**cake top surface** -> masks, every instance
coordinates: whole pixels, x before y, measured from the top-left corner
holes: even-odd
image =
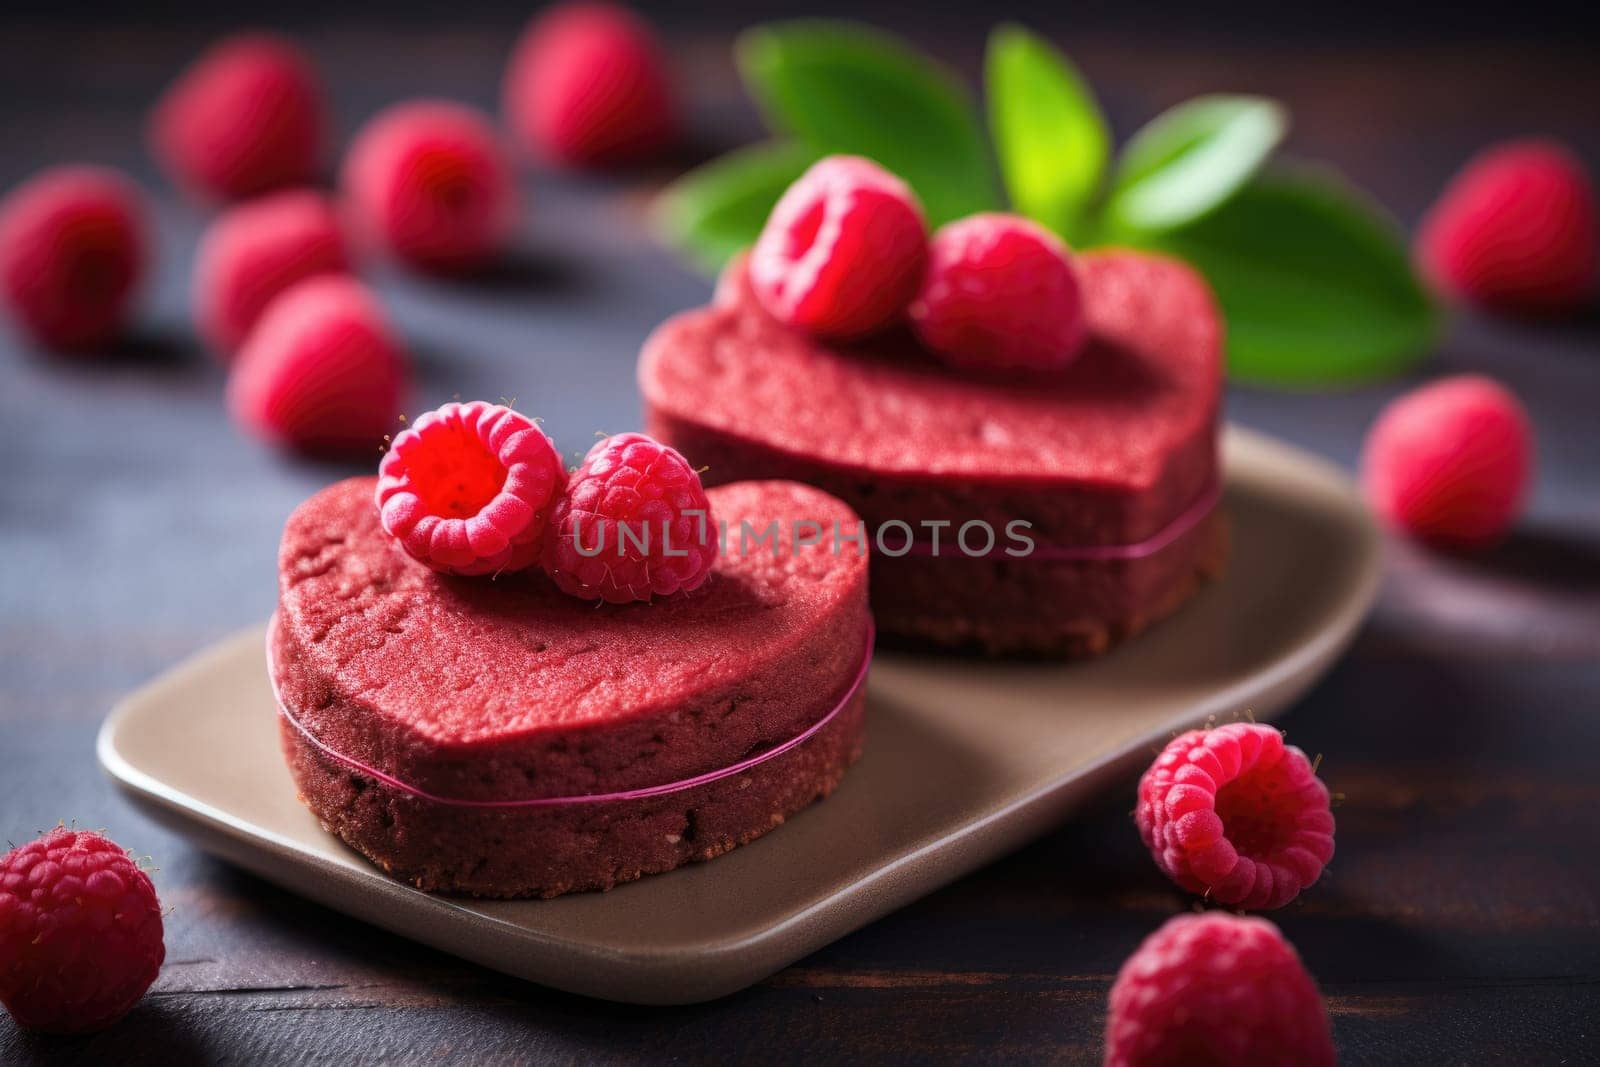
[[[849,545],[835,554],[830,535],[818,545],[791,547],[791,524],[805,520],[849,530],[859,521],[847,506],[817,490],[790,482],[746,482],[709,490],[714,521],[727,524],[727,541],[713,572],[699,589],[648,603],[600,605],[563,594],[537,569],[491,579],[444,576],[411,559],[382,531],[373,501],[375,478],[354,478],[330,486],[300,506],[287,522],[279,554],[279,625],[286,628],[303,661],[336,684],[341,698],[370,708],[385,721],[428,743],[471,746],[671,714],[677,706],[782,662],[819,635],[858,646],[865,613],[866,562]],[[815,688],[815,679],[795,677],[762,683]],[[784,536],[756,545],[761,533],[775,520]],[[749,550],[741,550],[741,522],[750,521]],[[860,656],[860,647],[837,652]]]
[[[712,306],[669,319],[646,343],[638,372],[645,399],[656,411],[775,449],[871,474],[1141,489],[1157,481],[1169,451],[1217,418],[1222,372],[1222,325],[1208,286],[1191,268],[1172,260],[1127,251],[1086,254],[1078,259],[1091,338],[1086,350],[1064,371],[1027,379],[994,380],[961,375],[939,364],[904,331],[844,349],[820,342],[776,322],[761,310],[737,277]]]

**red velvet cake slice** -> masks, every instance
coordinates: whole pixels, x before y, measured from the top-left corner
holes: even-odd
[[[425,889],[493,897],[550,896],[615,884],[717,855],[756,838],[831,791],[861,749],[864,709],[861,676],[870,638],[866,558],[824,540],[809,547],[782,536],[741,551],[740,528],[806,522],[852,529],[860,521],[844,504],[812,488],[782,481],[731,485],[710,491],[714,520],[728,526],[728,545],[699,589],[646,603],[600,605],[565,595],[537,570],[476,580],[438,573],[410,558],[380,527],[372,478],[355,478],[322,490],[290,516],[279,553],[280,597],[271,637],[273,681],[283,708],[281,739],[302,798],[326,827],[391,874]],[[722,771],[802,736],[805,740],[745,770],[686,788],[610,800],[549,800],[649,790]]]
[[[871,596],[880,631],[919,642],[976,647],[992,654],[1092,655],[1176,609],[1225,557],[1225,527],[1214,507],[1223,328],[1206,282],[1180,262],[1128,252],[1107,252],[1078,259],[1090,339],[1082,354],[1061,371],[1024,380],[965,377],[937,363],[904,331],[855,346],[829,345],[780,324],[764,313],[737,272],[726,279],[713,306],[679,315],[661,326],[644,346],[639,371],[649,432],[704,467],[707,485],[752,478],[788,478],[819,486],[851,505],[875,532],[886,523],[906,523],[921,541],[939,526],[946,549],[934,557],[925,543],[904,556],[882,551],[873,562]],[[977,519],[998,535],[995,553],[985,555],[982,528],[974,528],[971,554],[947,551],[960,527]],[[1025,558],[1006,557],[1006,528],[1024,519],[1036,551]],[[898,526],[882,540],[897,550],[906,539]]]

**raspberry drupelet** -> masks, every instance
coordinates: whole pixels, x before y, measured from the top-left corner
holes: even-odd
[[[1083,298],[1067,247],[1052,234],[1031,221],[1012,215],[986,212],[942,226],[930,240],[928,265],[921,288],[907,311],[914,331],[923,344],[947,364],[964,370],[1006,372],[1056,371],[1068,365],[1084,347],[1088,331]]]
[[[408,359],[374,295],[352,277],[325,274],[296,284],[270,303],[232,364],[227,391],[229,409],[240,426],[269,443],[312,454],[370,454],[397,425],[409,379]]]
[[[500,257],[512,235],[518,216],[518,193],[512,168],[495,128],[476,110],[446,101],[422,100],[395,105],[377,115],[357,133],[344,163],[340,181],[360,236],[415,268],[444,273],[466,272],[486,266]]]
[[[1141,836],[1160,869],[1183,888],[1221,904],[1255,910],[1282,907],[1317,880],[1334,851],[1334,824],[1328,791],[1301,750],[1284,744],[1281,732],[1263,724],[1233,723],[1210,729],[1189,731],[1172,740],[1140,779],[1135,817]]]
[[[719,536],[700,477],[679,452],[641,433],[625,433],[605,438],[593,447],[569,479],[565,496],[558,503],[546,535],[543,556],[544,569],[564,592],[583,598],[623,604],[698,589],[710,572],[718,554]]]
[[[1417,237],[1417,256],[1423,270],[1436,287],[1492,309],[1519,314],[1551,314],[1569,312],[1594,301],[1600,256],[1600,215],[1593,184],[1581,161],[1562,145],[1551,141],[1526,140],[1495,146],[1471,161],[1452,181],[1424,219]]]
[[[1397,398],[1384,409],[1368,435],[1362,458],[1362,485],[1371,507],[1391,526],[1425,542],[1448,549],[1471,550],[1487,547],[1502,539],[1520,512],[1534,468],[1534,446],[1528,416],[1516,397],[1493,380],[1476,374],[1442,379]]]
[[[162,96],[151,117],[149,134],[154,156],[175,183],[201,198],[211,200],[237,199],[314,179],[322,163],[326,130],[324,97],[312,63],[292,41],[273,34],[253,33],[228,37],[209,48]]]
[[[1267,920],[1212,912],[1176,916],[1147,938],[1124,963],[1110,992],[1104,1063],[1107,1067],[1235,1067],[1242,1065],[1295,1065],[1299,1067],[1332,1067],[1335,1057],[1326,1009],[1316,984],[1277,926]]]
[[[516,45],[506,73],[503,91],[503,109],[513,130],[541,159],[561,165],[579,167],[611,166],[656,156],[673,142],[679,129],[678,107],[661,50],[647,24],[625,8],[610,3],[582,2],[558,4],[535,17]]]
[[[447,404],[422,416],[396,437],[381,464],[375,497],[383,527],[412,557],[438,571],[460,575],[492,575],[525,569],[538,561],[550,512],[565,486],[566,473],[555,447],[533,421],[506,406],[479,402]]]
[[[161,909],[152,882],[123,849],[98,833],[59,827],[0,856],[0,1001],[22,1027],[58,1033],[78,1033],[101,1029],[121,1019],[144,994],[158,974],[165,955]]]
[[[54,350],[72,351],[90,350],[113,339],[125,326],[144,267],[148,243],[140,194],[119,172],[101,167],[71,166],[46,169],[19,186],[0,201],[0,287],[12,317],[37,343]]]
[[[830,156],[815,164],[790,186],[775,206],[749,257],[750,285],[763,307],[780,322],[832,340],[850,340],[874,333],[900,320],[922,281],[928,255],[927,232],[920,204],[907,184],[872,161],[855,156]]]
[[[230,360],[272,298],[298,282],[321,274],[349,272],[351,266],[335,203],[322,193],[308,189],[282,192],[248,202],[221,214],[204,233],[197,255],[193,289],[194,315],[200,332],[218,355]]]

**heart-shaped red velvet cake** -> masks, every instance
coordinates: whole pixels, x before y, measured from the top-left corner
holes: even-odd
[[[644,346],[639,372],[649,431],[702,466],[707,485],[753,478],[788,478],[819,486],[851,505],[892,548],[873,560],[871,598],[880,631],[921,642],[980,648],[993,654],[1091,655],[1174,610],[1223,562],[1226,538],[1216,499],[1223,330],[1209,286],[1188,267],[1173,260],[1128,252],[1106,252],[1078,259],[1090,339],[1083,353],[1062,371],[1027,379],[986,379],[959,374],[931,359],[905,330],[847,348],[824,343],[779,323],[762,310],[738,272],[728,276],[713,306],[679,315],[661,326]],[[1024,520],[1030,555],[1007,556],[1009,525]],[[995,544],[975,525],[967,552],[953,542],[962,526],[977,521],[994,531]],[[942,533],[945,550],[936,555],[927,539]]]
[[[851,528],[861,521],[840,502],[812,488],[782,481],[731,485],[710,491],[713,518],[729,530],[715,568],[699,589],[646,603],[600,605],[564,595],[538,570],[484,579],[443,575],[411,559],[382,529],[373,502],[375,479],[356,477],[319,492],[290,516],[280,549],[280,601],[271,636],[273,680],[282,706],[282,741],[302,798],[327,828],[392,874],[425,889],[502,897],[558,894],[614,884],[719,854],[759,836],[831,790],[860,751],[865,705],[860,681],[870,642],[866,558],[826,540],[795,548],[789,525],[806,521]],[[775,521],[784,536],[742,545],[743,523],[759,534]],[[703,784],[657,792],[658,787],[704,778]]]

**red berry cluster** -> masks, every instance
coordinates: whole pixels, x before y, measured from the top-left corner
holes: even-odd
[[[161,910],[150,878],[125,851],[100,834],[59,827],[0,856],[0,1001],[21,1026],[59,1033],[76,1033],[100,1029],[117,1021],[131,1009],[155,980],[165,956]]]
[[[719,542],[699,475],[677,451],[639,433],[616,434],[597,442],[574,472],[565,472],[553,444],[532,421],[504,405],[451,403],[424,415],[395,439],[381,465],[375,498],[383,527],[409,555],[437,571],[459,575],[500,575],[540,565],[560,589],[579,598],[624,603],[695,590],[706,580],[716,559]]]
[[[230,408],[244,428],[278,445],[319,453],[370,450],[396,422],[410,381],[409,360],[374,296],[353,284],[325,285],[326,275],[352,275],[359,251],[376,251],[424,272],[457,273],[485,268],[502,258],[516,233],[521,197],[511,153],[490,117],[452,102],[425,100],[394,104],[361,127],[344,155],[336,194],[316,190],[331,145],[329,109],[315,64],[293,41],[275,34],[247,33],[220,40],[177,77],[153,107],[148,124],[149,149],[172,182],[205,205],[226,205],[206,231],[196,257],[192,300],[197,331],[230,369]],[[623,8],[608,3],[578,2],[554,6],[530,22],[504,74],[504,109],[510,133],[539,157],[568,166],[603,166],[642,159],[668,148],[680,127],[666,64],[648,26]],[[104,348],[127,330],[150,245],[140,191],[114,170],[67,166],[44,171],[13,191],[0,206],[0,295],[17,324],[42,346],[64,351]]]
[[[748,284],[755,298],[775,319],[825,338],[848,341],[869,335],[906,319],[926,348],[954,367],[977,371],[1051,371],[1070,364],[1085,343],[1086,327],[1078,279],[1069,251],[1053,234],[1019,216],[989,213],[952,222],[929,237],[918,200],[905,183],[868,159],[833,155],[812,166],[780,198],[748,258]]]

